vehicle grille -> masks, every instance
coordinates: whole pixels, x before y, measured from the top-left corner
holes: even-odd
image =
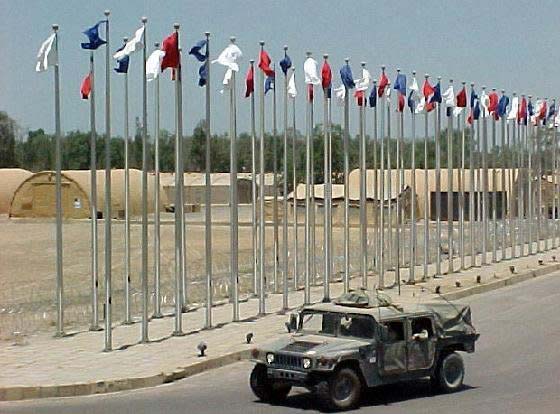
[[[277,354],[275,358],[275,365],[281,368],[290,368],[299,369],[303,368],[302,358],[298,356],[294,356],[285,354]]]

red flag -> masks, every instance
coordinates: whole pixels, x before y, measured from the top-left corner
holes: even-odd
[[[180,61],[180,55],[178,45],[178,33],[174,32],[163,40],[161,50],[165,52],[165,54],[161,62],[161,69],[162,73],[166,68],[178,68]]]
[[[519,106],[517,116],[517,121],[520,122],[522,121],[520,120],[525,120],[527,115],[527,102],[525,98],[523,97]]]
[[[266,76],[273,76],[275,75],[274,71],[270,68],[271,60],[269,56],[265,50],[261,50],[260,55],[260,57],[258,67],[264,72]]]
[[[467,105],[467,95],[465,87],[463,87],[460,92],[456,95],[456,106],[459,107],[466,107]]]
[[[89,74],[83,79],[80,90],[83,99],[87,100],[90,94],[91,90],[91,73],[87,73]]]
[[[312,84],[308,84],[308,100],[311,102],[313,102],[314,96],[314,85]]]
[[[331,87],[332,79],[332,74],[330,66],[327,62],[328,61],[324,61],[321,71],[322,83],[322,87],[324,90],[329,88]]]
[[[398,112],[403,112],[405,104],[404,94],[399,93],[398,100]]]
[[[365,94],[363,90],[357,90],[354,92],[354,96],[357,100],[357,105],[360,106],[365,106],[364,104],[364,100]]]
[[[467,121],[468,124],[471,125],[473,124],[473,110],[471,109],[468,116]]]
[[[246,77],[246,89],[245,96],[246,98],[250,96],[254,91],[254,67],[251,65],[248,70]]]
[[[429,82],[427,79],[424,81],[423,88],[423,94],[426,100],[426,102],[429,102],[429,99],[433,96],[434,92],[435,92],[433,87]]]
[[[385,90],[389,82],[389,81],[384,71],[382,71],[378,83],[378,97],[382,97]]]
[[[546,118],[547,110],[547,103],[545,99],[542,103],[538,116],[539,119],[543,120]]]
[[[489,94],[489,98],[488,111],[491,113],[493,113],[497,111],[498,107],[498,103],[499,99],[497,93],[493,92]]]

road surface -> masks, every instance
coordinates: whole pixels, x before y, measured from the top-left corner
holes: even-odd
[[[481,334],[475,354],[465,356],[467,372],[463,391],[449,395],[441,395],[433,393],[428,382],[410,383],[371,390],[364,399],[359,413],[432,413],[437,412],[510,414],[519,413],[560,413],[560,273],[558,273],[468,299],[472,306],[474,323]],[[257,402],[249,389],[248,380],[251,364],[243,362],[155,388],[103,395],[0,403],[0,413],[57,413],[129,413],[133,414],[172,413],[221,414],[317,412],[313,395],[304,390],[294,390],[283,405],[274,406]]]

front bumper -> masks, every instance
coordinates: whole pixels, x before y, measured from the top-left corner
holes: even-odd
[[[309,373],[294,370],[268,367],[267,372],[268,377],[272,379],[284,381],[297,384],[304,384],[308,383],[310,377]]]

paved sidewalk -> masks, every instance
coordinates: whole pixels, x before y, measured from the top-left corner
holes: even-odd
[[[40,334],[23,339],[23,344],[15,345],[11,342],[0,343],[0,359],[2,366],[0,373],[0,400],[93,394],[152,386],[182,378],[209,369],[228,364],[247,357],[253,345],[245,343],[246,333],[254,333],[253,343],[258,344],[274,338],[285,330],[286,315],[271,313],[258,318],[258,300],[253,297],[240,304],[241,322],[231,323],[232,309],[229,303],[213,308],[214,329],[204,329],[205,313],[203,307],[183,315],[184,336],[173,337],[174,317],[170,315],[162,319],[152,320],[149,325],[150,344],[139,344],[141,325],[137,323],[128,326],[116,325],[113,331],[114,352],[103,352],[104,332],[80,332],[58,340],[47,334]],[[414,285],[401,284],[401,296],[396,286],[384,290],[398,303],[414,303],[441,298],[434,292],[437,285],[445,297],[452,300],[519,282],[534,277],[560,270],[560,264],[553,261],[552,256],[560,257],[560,248],[536,256],[524,257],[470,269]],[[267,298],[267,312],[276,312],[282,307],[282,295],[270,294]],[[303,302],[303,291],[290,292],[289,302],[292,307]],[[321,301],[323,289],[322,285],[312,288],[312,301]],[[198,357],[197,344],[203,341],[208,345],[207,357]],[[335,297],[342,293],[342,283],[332,283],[330,296]],[[360,287],[361,277],[355,276],[350,285],[355,288]],[[370,288],[377,284],[377,277],[371,276],[367,280]],[[393,282],[395,275],[388,271],[385,279],[388,284]],[[401,280],[407,280],[408,270],[401,270]],[[416,269],[417,280],[421,275],[422,269],[420,265]],[[538,265],[538,258],[542,258],[544,264]],[[511,273],[510,266],[515,266],[515,272]],[[447,270],[446,261],[441,268]],[[455,269],[460,263],[455,259]],[[433,264],[429,268],[433,275]],[[488,263],[492,259],[488,253]]]

